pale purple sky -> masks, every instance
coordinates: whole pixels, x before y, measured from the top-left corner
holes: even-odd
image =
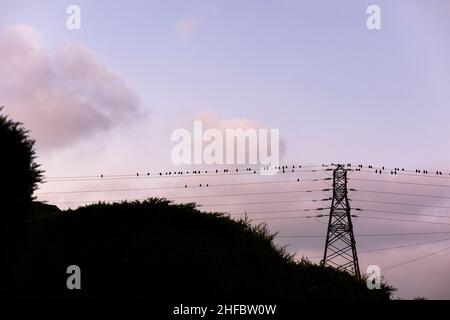
[[[285,145],[284,160],[288,163],[312,163],[347,162],[413,168],[437,168],[450,171],[450,145],[448,120],[450,116],[450,4],[447,0],[347,1],[78,1],[0,1],[0,103],[9,115],[25,123],[37,140],[39,159],[49,176],[89,175],[143,172],[174,168],[170,160],[171,132],[180,127],[192,128],[193,120],[208,114],[217,126],[236,122],[279,129]],[[450,299],[449,256],[449,252],[392,271],[385,277],[399,288],[398,296],[408,298],[416,296]],[[374,264],[389,265],[416,257],[449,245],[444,242],[361,257],[362,265]],[[356,223],[359,233],[419,232],[450,230],[444,225],[365,223],[361,220]],[[270,225],[282,234],[325,233],[321,223],[271,221]],[[396,239],[360,239],[361,250],[446,238],[442,235],[434,238]],[[283,239],[298,254],[318,255],[323,248],[323,240]],[[366,28],[366,9],[371,3],[381,7],[381,31],[371,31]],[[68,30],[66,8],[71,3],[81,7],[81,30]],[[97,200],[99,194],[54,196],[55,201]],[[418,189],[399,188],[395,191],[438,193],[450,197],[449,190]],[[100,188],[96,185],[80,183],[75,186],[62,184],[58,188],[75,189]],[[107,187],[135,187],[134,181],[108,183]],[[55,186],[50,183],[42,187],[42,192],[55,190]],[[112,200],[131,194],[104,195]],[[425,208],[422,213],[438,212]],[[438,205],[445,206],[447,201],[441,200]],[[372,195],[357,195],[367,199]],[[421,204],[424,199],[412,199]]]

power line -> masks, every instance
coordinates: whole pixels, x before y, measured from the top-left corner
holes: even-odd
[[[212,176],[224,176],[247,175],[252,175],[254,174],[267,172],[270,170],[246,168],[246,169],[224,169],[219,171],[218,169],[214,170],[201,170],[179,171],[172,171],[156,173],[141,173],[114,175],[105,175],[103,174],[95,176],[78,176],[56,177],[46,177],[45,182],[63,182],[86,181],[109,180],[143,179],[176,178],[180,178]],[[329,169],[319,169],[297,170],[292,167],[285,166],[279,167],[278,171],[273,171],[277,174],[292,173],[303,173],[307,172],[312,173],[329,171]]]
[[[450,197],[444,196],[428,195],[424,194],[412,193],[403,193],[399,192],[381,191],[372,190],[354,189],[350,189],[350,191],[354,191],[368,193],[391,194],[394,195],[413,196],[420,197],[426,197],[444,199],[450,199]]]
[[[376,174],[380,176],[384,175],[393,176],[408,176],[420,178],[431,178],[446,179],[450,179],[450,176],[436,175],[424,173],[406,173],[387,169],[385,171],[381,171],[381,169],[379,172],[367,170],[354,170],[354,172],[359,172]]]
[[[315,217],[313,216],[297,216],[293,217],[275,217],[263,218],[259,218],[251,219],[255,221],[259,221],[264,220],[262,221],[271,220],[283,220],[292,218],[293,219],[307,219]]]
[[[187,176],[210,175],[215,174],[213,173],[224,175],[249,174],[257,172],[257,173],[274,169],[287,172],[292,172],[292,169],[296,172],[306,172],[331,171],[330,167],[336,166],[336,164],[306,165],[286,165],[274,167],[268,167],[263,169],[249,168],[232,168],[207,170],[203,169],[189,170],[168,170],[156,172],[140,172],[125,174],[109,174],[87,175],[59,176],[50,176],[46,177],[46,180],[63,180],[86,179],[129,178],[133,178],[149,176],[160,177],[169,177],[185,175]],[[365,166],[361,165],[355,166],[348,164],[346,168],[351,167],[351,171],[373,173],[373,170],[380,170],[384,173],[396,172],[399,175],[407,175],[416,177],[439,178],[450,178],[442,174],[442,170],[434,170],[430,169],[420,170],[410,170],[402,168],[390,168],[382,166]],[[297,169],[303,169],[306,168],[326,168],[323,170],[304,170],[295,171]]]
[[[273,204],[288,203],[311,202],[319,202],[328,201],[331,199],[327,198],[328,199],[309,199],[291,200],[269,201],[248,202],[226,203],[207,204],[199,205],[199,208],[204,207],[226,206],[243,205],[252,205]],[[423,221],[400,219],[396,219],[377,217],[370,217],[358,215],[354,217],[369,219],[392,221],[405,222],[420,223],[437,224],[450,225],[449,223],[444,223],[427,221]],[[382,213],[402,214],[420,216],[428,216],[442,218],[450,218],[450,217],[446,216],[419,214],[415,214],[403,212],[382,210],[362,209],[357,211],[364,211]],[[103,201],[75,201],[71,202],[58,202],[54,204],[86,204],[90,203],[92,204],[101,202]],[[294,210],[276,211],[263,211],[251,212],[251,214],[262,213],[298,212],[304,211],[305,210],[299,209]],[[143,198],[139,199],[125,199],[107,200],[107,202],[134,201],[141,201],[149,199],[147,198]],[[294,217],[279,217],[260,219],[256,220],[292,219],[297,219],[298,215]],[[319,210],[324,210],[330,208],[317,208],[313,209],[306,209],[306,211]],[[328,217],[328,215],[317,215],[313,217]],[[236,213],[235,215],[249,214],[250,213]]]
[[[35,193],[38,194],[53,194],[76,193],[83,193],[104,192],[127,191],[143,191],[171,189],[203,188],[225,187],[232,186],[255,185],[277,184],[284,183],[318,182],[321,181],[329,180],[329,178],[321,179],[300,179],[298,178],[294,180],[263,181],[265,182],[242,182],[236,183],[214,184],[208,184],[202,183],[194,185],[175,186],[157,187],[141,188],[119,189],[99,190],[95,190],[67,191],[40,192]]]
[[[400,181],[389,181],[385,180],[369,179],[353,178],[349,178],[349,180],[354,181],[363,181],[372,182],[383,183],[400,184],[411,185],[426,186],[439,187],[443,187],[450,188],[450,185],[437,184],[419,183],[408,182]]]
[[[443,173],[443,170],[431,169],[416,169],[414,170],[397,167],[398,168],[390,168],[383,166],[368,166],[358,165],[354,171],[374,173],[374,169],[376,174],[380,172],[385,173],[391,173],[399,175],[406,175],[418,177],[439,178],[450,178],[445,175],[450,175],[450,173]]]
[[[356,237],[381,237],[402,236],[407,236],[428,235],[449,234],[450,234],[450,231],[440,231],[436,232],[429,232],[407,233],[396,233],[374,234],[355,234]],[[275,237],[282,238],[324,238],[327,236],[323,235],[278,235]]]
[[[279,210],[275,211],[271,210],[267,211],[254,211],[246,212],[232,213],[228,213],[233,216],[236,215],[248,215],[257,214],[276,213],[286,213],[299,212],[303,212],[320,211],[330,209],[328,208],[310,208],[308,209],[301,209],[283,210]]]
[[[422,207],[438,208],[445,209],[450,209],[450,207],[446,206],[427,205],[423,204],[407,203],[400,202],[382,201],[377,200],[359,199],[352,199],[351,201],[365,202],[372,203],[392,204],[395,205],[415,206]]]
[[[49,176],[44,178],[49,179],[80,179],[87,178],[128,177],[133,177],[139,174],[143,176],[147,175],[152,176],[161,176],[181,174],[187,174],[196,175],[202,172],[212,174],[221,172],[228,173],[233,173],[237,172],[242,173],[246,173],[255,171],[259,172],[263,171],[267,171],[272,169],[277,170],[290,170],[298,168],[300,169],[305,168],[325,168],[329,165],[321,164],[323,165],[288,165],[278,166],[270,168],[264,170],[252,168],[225,168],[209,170],[202,169],[180,170],[163,170],[158,172],[152,173],[148,171],[144,173],[121,174],[110,174],[88,175],[61,176]],[[309,172],[311,170],[304,170],[305,172]],[[296,172],[302,172],[301,170]]]
[[[428,224],[446,225],[450,225],[450,223],[435,222],[427,221],[408,220],[404,219],[396,219],[377,217],[370,217],[358,215],[354,217],[356,217],[365,219],[382,220],[388,221],[403,222],[417,223]]]
[[[240,205],[248,205],[271,204],[288,203],[309,202],[313,202],[330,201],[330,199],[302,199],[298,200],[286,200],[272,201],[252,202],[230,203],[208,204],[200,204],[199,207],[213,206],[217,206]],[[100,199],[96,201],[83,201],[61,202],[57,202],[53,204],[70,204],[91,203],[95,203],[104,202],[105,200],[101,201]],[[135,198],[133,199],[122,199],[106,200],[106,202],[111,202],[132,201],[143,201],[149,198]],[[176,198],[171,198],[174,199]]]
[[[280,217],[275,217],[259,218],[251,219],[254,220],[277,220],[296,219],[301,219],[318,217],[315,215],[308,215],[306,216],[298,216]],[[330,209],[328,208],[318,208],[316,209],[308,209],[308,211],[313,211],[317,210]],[[246,213],[233,214],[233,213],[229,215],[245,215]]]
[[[427,214],[416,213],[412,213],[397,211],[380,210],[372,209],[363,209],[361,211],[366,212],[364,211],[371,212],[382,213],[399,214],[403,215],[420,216],[432,217],[443,218],[450,218],[450,216],[437,215]]]
[[[311,200],[304,200],[282,201],[255,202],[249,203],[238,203],[218,204],[214,204],[200,205],[199,208],[204,207],[215,206],[238,205],[248,205],[252,204],[256,205],[267,204],[283,203],[300,202],[304,202],[308,201],[311,202],[324,201],[325,199],[315,199]],[[416,223],[429,224],[450,225],[450,223],[446,223],[426,221],[422,221],[401,219],[397,219],[377,217],[370,217],[358,215],[354,215],[354,217],[366,219],[383,220],[387,221],[404,222]],[[243,215],[247,214],[270,213],[293,212],[300,212],[317,211],[329,209],[330,208],[312,208],[310,209],[301,209],[278,211],[259,211],[253,212],[231,213],[231,215]],[[287,217],[276,217],[258,218],[253,220],[278,220],[295,219],[304,218],[304,216],[291,216]],[[55,203],[58,204],[79,204],[83,203],[88,204],[100,203],[103,201],[85,201],[83,202],[67,202]],[[143,199],[132,199],[108,200],[112,202],[127,201],[136,201],[147,200],[147,198]],[[361,209],[364,211],[369,211],[389,213],[394,213],[409,214],[405,213],[390,211],[375,210]],[[309,217],[328,217],[328,215],[318,215],[306,216]],[[432,216],[441,218],[444,216]],[[413,215],[422,215],[420,214],[410,214]]]
[[[393,269],[403,265],[417,261],[431,256],[434,255],[438,254],[447,250],[450,249],[450,247],[446,247],[446,248],[440,250],[424,255],[418,257],[413,259],[402,262],[398,264],[383,268],[384,273],[387,270]]]
[[[272,211],[274,210],[264,211],[254,211],[250,212],[232,213],[237,215],[246,214],[255,214],[274,213],[301,212],[317,210],[319,209],[322,210],[329,209],[327,208],[317,208],[315,209],[300,209],[284,210],[280,210]],[[361,211],[366,212],[364,211],[372,212],[381,213],[400,214],[416,216],[436,217],[439,218],[450,218],[450,216],[432,215],[427,214],[413,213],[394,211],[377,210],[362,209],[357,211]],[[328,217],[328,215],[319,215],[315,217]],[[356,217],[361,217],[360,215]]]
[[[365,253],[370,253],[384,251],[392,250],[396,249],[414,247],[428,244],[441,242],[448,241],[450,240],[450,238],[446,238],[448,239],[441,239],[423,242],[416,243],[412,244],[402,245],[397,246],[380,248],[364,250],[357,252],[362,254]],[[312,256],[311,259],[321,258],[323,256]]]
[[[382,220],[396,222],[406,222],[424,224],[429,224],[446,225],[450,225],[450,223],[433,222],[429,221],[405,220],[407,219],[396,219],[377,217],[370,217],[358,215],[352,215],[352,217],[367,219]],[[274,219],[280,220],[293,219],[304,218],[304,216],[290,216],[286,217],[277,217],[259,218],[254,220],[276,220]],[[329,215],[315,215],[307,217],[317,217],[319,218],[322,217],[329,217]],[[322,210],[325,209],[330,209],[328,208],[321,208]],[[246,213],[241,213],[244,214]]]
[[[450,239],[450,238],[445,238],[447,239],[441,239],[423,242],[405,245],[396,246],[392,247],[388,247],[382,248],[372,249],[360,251],[360,253],[369,253],[383,251],[396,249],[412,247],[428,244],[440,242],[449,241]]]
[[[175,197],[178,198],[192,198],[197,197],[201,198],[206,197],[215,197],[238,196],[258,195],[271,194],[277,194],[300,193],[308,193],[324,191],[322,188],[317,190],[304,190],[282,191],[263,192],[247,193],[222,194],[216,195],[208,195],[186,196]],[[92,191],[85,190],[77,191],[68,191],[46,192],[35,193],[38,194],[60,194],[81,193],[103,193],[112,192],[135,191],[141,191],[154,190],[151,188],[133,188],[129,189],[125,188],[123,189],[96,190]],[[172,188],[178,188],[185,189],[185,187],[178,186]],[[210,187],[215,185],[209,185]]]
[[[35,195],[60,194],[70,194],[91,193],[97,193],[110,192],[131,191],[146,191],[155,190],[176,189],[184,189],[187,187],[183,186],[169,186],[165,187],[160,187],[138,188],[132,188],[114,189],[92,190],[82,190],[78,191],[74,190],[68,191],[62,191],[40,192],[36,192]]]

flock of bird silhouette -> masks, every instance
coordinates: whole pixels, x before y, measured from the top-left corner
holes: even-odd
[[[230,169],[224,169],[222,170],[216,169],[211,171],[206,170],[178,171],[174,171],[160,172],[156,174],[151,174],[149,171],[145,174],[136,173],[136,177],[153,175],[162,176],[170,176],[175,175],[179,176],[184,175],[192,175],[214,173],[230,173]],[[249,168],[241,169],[237,168],[231,171],[231,173],[244,173],[246,172],[255,174],[262,171],[274,170],[278,170],[282,173],[287,173],[285,172],[289,170],[294,173],[296,168],[302,168],[302,165],[292,165],[288,166],[263,167],[259,170],[253,168]],[[409,170],[404,169],[406,168],[398,168],[388,169],[384,166],[375,168],[374,166],[370,165],[365,168],[375,170],[374,173],[377,174],[389,173],[393,175],[407,171],[426,175],[430,174],[428,170],[415,169],[415,171]],[[359,165],[353,169],[348,169],[352,167],[352,164],[340,165],[346,168],[350,171],[361,171],[364,167],[363,165]],[[338,165],[333,163],[329,165],[321,164],[322,167],[335,167]],[[439,176],[443,176],[443,172],[439,170],[435,171],[435,175]],[[106,176],[102,173],[99,177],[103,178]],[[329,168],[325,171],[332,171],[333,169]],[[311,170],[311,172],[316,172],[316,170]],[[309,166],[312,167],[319,167],[321,166]],[[448,175],[450,176],[450,172]]]

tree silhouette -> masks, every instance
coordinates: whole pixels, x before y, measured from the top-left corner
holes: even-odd
[[[10,120],[7,116],[0,114],[0,148],[1,152],[0,163],[1,172],[0,193],[1,220],[6,220],[18,218],[26,209],[34,198],[33,194],[37,187],[37,184],[43,181],[43,171],[39,169],[40,165],[35,162],[35,152],[34,147],[35,141],[29,138],[28,131],[23,127],[21,123]],[[0,106],[0,112],[4,109]]]

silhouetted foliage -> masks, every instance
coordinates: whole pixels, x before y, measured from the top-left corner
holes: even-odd
[[[11,286],[11,278],[8,276],[15,272],[15,262],[18,258],[18,253],[24,239],[25,217],[30,208],[34,191],[38,183],[42,181],[42,172],[39,167],[35,162],[34,141],[28,138],[28,133],[20,124],[9,119],[4,115],[0,115],[0,166],[1,170],[0,187],[0,259],[3,272],[7,275],[2,282],[0,289],[1,294],[7,292],[7,287]],[[4,107],[0,107],[1,113]]]
[[[14,219],[13,214],[17,216],[21,214],[23,209],[33,201],[33,193],[36,189],[38,183],[42,182],[43,178],[43,171],[39,170],[39,166],[35,161],[35,156],[34,143],[36,142],[28,137],[28,131],[19,123],[9,119],[4,115],[0,115],[0,149],[1,147],[0,167],[2,170],[0,186],[0,204],[2,215],[2,219]],[[10,213],[11,208],[14,208],[14,213]],[[4,109],[1,106],[0,112]]]
[[[391,289],[384,287],[380,290],[368,290],[363,280],[358,280],[349,274],[329,268],[323,268],[304,260],[297,262],[283,249],[273,243],[274,236],[265,225],[256,226],[245,220],[236,221],[219,213],[205,213],[197,211],[194,204],[175,205],[164,199],[151,199],[143,202],[129,202],[110,204],[101,203],[59,213],[34,222],[16,269],[14,288],[18,296],[30,298],[83,299],[109,298],[114,299],[158,299],[183,302],[194,301],[267,300],[297,301],[307,299],[389,299]],[[71,291],[66,289],[67,267],[73,264],[79,265],[82,271],[82,290]]]

